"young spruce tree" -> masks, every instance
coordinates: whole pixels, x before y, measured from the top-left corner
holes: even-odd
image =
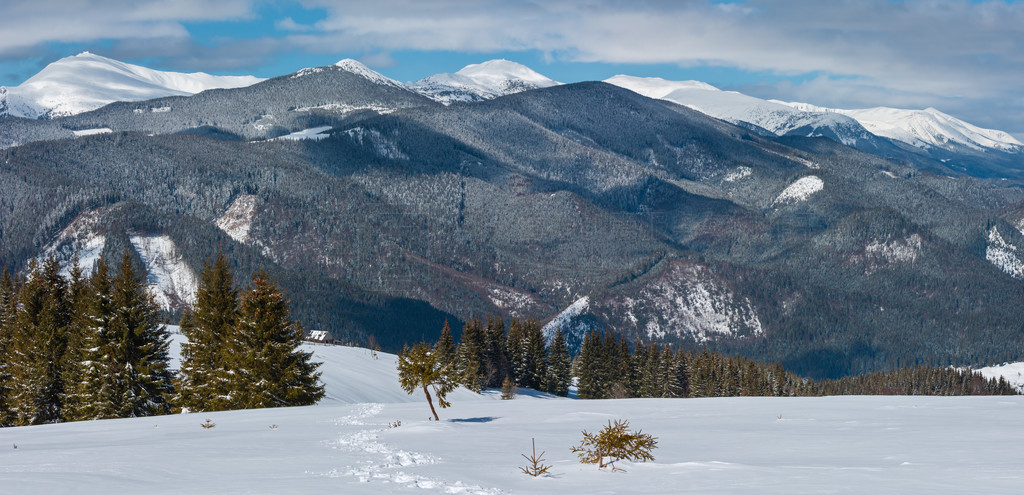
[[[201,273],[197,290],[195,307],[185,312],[180,321],[181,332],[188,340],[182,344],[181,354],[182,360],[181,371],[178,378],[176,404],[190,411],[211,411],[222,410],[228,408],[229,384],[227,343],[232,339],[238,314],[238,292],[234,287],[233,275],[225,257],[221,252],[212,266],[207,260]]]
[[[109,377],[111,404],[115,417],[142,417],[169,413],[173,391],[172,374],[169,369],[169,336],[166,328],[160,321],[160,309],[144,283],[145,277],[135,274],[130,252],[126,250],[113,283],[111,300],[113,311],[108,367],[113,374]]]
[[[232,363],[229,384],[232,399],[228,406],[232,409],[312,405],[324,396],[324,387],[319,382],[320,373],[316,371],[320,364],[311,362],[312,353],[298,350],[305,333],[301,325],[290,319],[288,303],[283,294],[269,279],[265,271],[260,270],[253,277],[252,285],[242,296],[234,337],[228,346]]]

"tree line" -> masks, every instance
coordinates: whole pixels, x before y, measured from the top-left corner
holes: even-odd
[[[759,362],[743,357],[732,357],[704,350],[697,352],[673,349],[667,345],[636,343],[631,347],[627,340],[610,332],[591,332],[586,335],[579,354],[573,362],[574,373],[578,380],[578,397],[585,399],[642,397],[702,397],[781,396],[870,395],[1016,395],[1017,391],[1003,377],[990,379],[968,369],[920,366],[830,380],[809,380],[786,370],[781,365]]]
[[[508,329],[501,318],[488,317],[486,324],[480,318],[473,318],[464,325],[457,347],[447,322],[443,327],[440,338],[432,347],[438,366],[448,368],[456,383],[474,391],[490,388],[500,387],[507,378],[520,387],[536,389],[560,396],[567,396],[572,377],[571,372],[571,359],[564,335],[559,330],[549,344],[538,321],[530,319],[526,320],[512,319]]]
[[[629,398],[678,398],[695,397],[869,395],[1014,395],[1018,393],[1003,377],[988,379],[970,369],[920,366],[830,380],[809,380],[786,370],[782,365],[759,362],[743,357],[730,357],[717,352],[677,350],[668,345],[637,342],[631,345],[626,339],[612,332],[587,332],[579,354],[571,358],[561,329],[547,344],[538,322],[513,319],[507,332],[503,320],[491,317],[484,326],[480,319],[470,320],[464,327],[461,341],[457,347],[446,324],[433,348],[438,369],[448,366],[457,383],[472,390],[501,387],[506,376],[517,386],[566,396],[573,376],[577,378],[577,396],[582,399]]]
[[[161,321],[161,311],[126,250],[115,272],[102,257],[87,277],[76,260],[65,277],[56,258],[30,262],[26,275],[13,276],[5,270],[0,281],[0,426],[32,425],[70,421],[159,415],[185,409],[197,411],[313,404],[324,394],[309,353],[296,350],[304,331],[290,320],[285,295],[259,271],[247,290],[240,292],[231,285],[232,278],[223,255],[213,265],[207,263],[201,275],[198,304],[182,317],[182,331],[190,340],[183,346],[182,371],[174,374],[169,359],[170,334]]]

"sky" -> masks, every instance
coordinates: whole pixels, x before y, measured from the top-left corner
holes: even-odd
[[[717,1],[683,0],[382,0],[370,1],[292,0],[93,0],[5,0],[0,10],[0,85],[16,86],[54,60],[86,51],[160,70],[273,77],[351,57],[396,80],[410,81],[495,58],[504,58],[524,64],[561,83],[604,79],[616,74],[699,81],[756,96],[842,108],[885,106],[904,108],[933,107],[983,127],[1004,130],[1024,139],[1024,3],[1004,0],[776,0]]]

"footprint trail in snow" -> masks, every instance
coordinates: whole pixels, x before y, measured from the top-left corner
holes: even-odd
[[[373,427],[340,436],[337,440],[326,443],[331,448],[364,453],[368,460],[356,466],[350,466],[340,469],[334,469],[322,475],[329,477],[354,477],[364,483],[374,482],[393,483],[453,494],[480,495],[495,495],[508,493],[498,489],[489,489],[457,481],[453,482],[404,472],[401,468],[440,463],[441,459],[427,454],[396,449],[378,440],[379,434],[387,429],[376,423],[368,422],[368,419],[379,414],[384,408],[383,404],[359,404],[353,413],[335,420],[334,424],[340,426],[368,426]]]

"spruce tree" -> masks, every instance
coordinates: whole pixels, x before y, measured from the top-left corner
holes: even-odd
[[[464,325],[460,343],[457,349],[457,368],[459,384],[475,392],[480,392],[485,385],[480,378],[483,358],[484,333],[481,321],[477,318],[473,318]]]
[[[15,303],[17,295],[14,280],[5,267],[0,278],[0,427],[13,426],[13,416],[10,406],[10,398],[12,383],[10,352],[12,343],[12,322],[15,309]]]
[[[582,399],[596,399],[605,398],[607,391],[602,371],[601,338],[597,332],[588,332],[583,340],[576,364],[578,376],[578,396]]]
[[[559,396],[567,396],[572,377],[571,364],[571,359],[563,332],[559,327],[555,336],[547,350],[546,369],[546,373],[544,383],[544,391]]]
[[[112,322],[114,318],[114,311],[112,298],[113,292],[108,267],[104,258],[101,257],[87,284],[88,295],[81,319],[83,323],[78,349],[74,384],[69,395],[69,420],[90,420],[116,417],[111,396],[110,379],[114,374],[114,370],[110,369],[111,342],[113,338]]]
[[[52,256],[41,266],[34,260],[30,261],[30,274],[27,281],[19,292],[17,307],[13,320],[9,354],[11,371],[10,406],[14,424],[21,425],[30,425],[61,422],[65,397],[64,373],[68,326],[71,313],[68,304],[66,280],[59,274],[59,264]]]
[[[500,387],[504,377],[509,374],[509,361],[506,349],[506,335],[504,322],[501,318],[489,317],[484,337],[484,350],[481,379],[485,387],[492,388]]]
[[[505,344],[506,353],[509,363],[509,378],[515,383],[521,386],[527,386],[524,378],[528,373],[525,367],[527,360],[525,354],[527,350],[525,345],[523,327],[521,323],[518,319],[513,319],[510,325]]]
[[[434,351],[437,355],[437,360],[444,365],[453,364],[456,360],[456,346],[447,320],[446,319],[439,338],[434,347]]]
[[[221,252],[212,266],[207,260],[200,275],[194,308],[185,310],[180,322],[181,332],[188,339],[181,346],[181,369],[176,386],[177,392],[175,403],[185,409],[192,411],[215,411],[227,408],[229,389],[228,355],[227,344],[233,335],[238,313],[238,292],[234,287],[233,276],[226,259]]]
[[[324,396],[324,387],[319,382],[320,373],[316,371],[320,364],[311,362],[312,352],[298,350],[305,333],[301,325],[291,320],[287,301],[283,293],[268,277],[266,271],[260,270],[253,276],[252,284],[242,297],[234,337],[229,345],[231,360],[231,371],[229,385],[231,396],[229,407],[233,409],[312,405]]]
[[[166,328],[160,321],[160,309],[143,282],[144,278],[136,275],[130,253],[127,249],[124,254],[116,277],[113,282],[111,333],[112,337],[108,365],[112,372],[110,389],[113,409],[116,417],[135,417],[165,414],[170,411],[170,400],[173,396],[172,374],[169,369],[169,335]]]
[[[520,364],[522,376],[520,386],[540,390],[545,376],[545,341],[541,325],[535,320],[529,319],[523,325],[523,338],[521,344],[523,350],[521,354],[523,360]]]

